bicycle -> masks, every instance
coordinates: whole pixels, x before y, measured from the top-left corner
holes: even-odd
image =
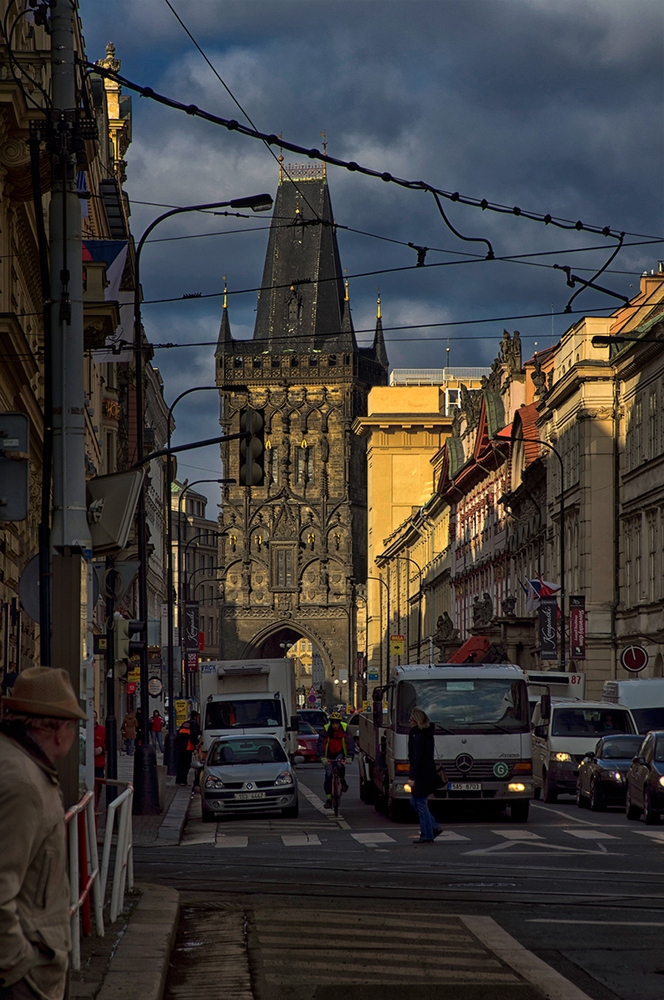
[[[331,799],[335,817],[338,816],[341,797],[343,793],[342,780],[339,771],[340,766],[346,765],[346,760],[342,758],[335,758],[330,761],[333,767],[332,774]]]

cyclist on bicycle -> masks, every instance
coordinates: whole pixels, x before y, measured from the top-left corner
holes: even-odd
[[[324,790],[326,795],[325,809],[331,808],[332,777],[334,768],[333,760],[342,760],[352,762],[355,751],[354,740],[339,712],[332,712],[329,717],[329,722],[320,735],[317,746],[317,754],[325,765],[325,771]],[[348,786],[345,780],[345,765],[339,764],[338,769],[343,791],[348,792]]]

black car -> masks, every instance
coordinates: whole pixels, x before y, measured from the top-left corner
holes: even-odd
[[[639,752],[644,737],[638,735],[616,735],[603,736],[598,742],[594,751],[585,755],[578,769],[576,799],[578,808],[590,808],[594,811],[599,811],[611,804],[624,806],[626,791],[626,775],[633,757]]]
[[[661,814],[664,810],[664,731],[651,732],[644,738],[638,753],[631,762],[627,775],[626,806],[626,817],[631,820],[637,819],[642,814],[646,824],[651,825],[659,822]]]

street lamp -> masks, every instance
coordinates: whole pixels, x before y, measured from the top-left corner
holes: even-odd
[[[422,570],[418,563],[410,557],[399,555],[397,558],[397,563],[401,559],[412,564],[416,567],[419,577],[418,604],[418,628],[417,651],[418,664],[421,662],[421,649],[422,627]]]
[[[527,443],[537,443],[546,447],[556,456],[560,466],[560,490],[559,513],[560,524],[559,533],[560,561],[560,574],[561,582],[560,586],[561,602],[561,632],[560,651],[561,669],[566,670],[565,608],[566,589],[565,580],[565,525],[564,521],[565,515],[564,490],[564,464],[562,456],[557,449],[546,440],[536,437],[519,437],[498,435],[497,440],[508,440],[514,443],[518,442]]]
[[[389,641],[390,611],[390,589],[388,584],[382,578],[370,576],[367,576],[367,580],[372,580],[380,583],[387,590],[387,631],[386,635],[387,649],[387,657],[386,661],[387,669],[387,673],[389,676]],[[380,630],[379,655],[379,669],[380,673],[379,686],[383,687],[383,650],[382,645],[383,639],[382,635],[383,629],[382,606],[382,596],[380,602],[380,611],[379,624]]]
[[[268,193],[227,201],[175,208],[161,215],[151,222],[143,233],[136,247],[134,282],[134,349],[136,376],[136,446],[138,463],[144,460],[144,424],[145,416],[143,374],[143,350],[141,309],[140,261],[142,250],[149,235],[160,223],[173,216],[190,212],[207,211],[228,207],[235,208],[250,208],[256,211],[268,210],[272,205],[272,198]],[[160,810],[156,761],[156,753],[149,740],[147,690],[148,680],[147,642],[140,654],[140,668],[142,703],[141,742],[135,755],[134,766],[134,788],[133,812],[137,814],[158,814]],[[145,489],[140,492],[137,508],[137,537],[139,562],[138,581],[138,617],[147,627],[148,613],[147,568],[147,535]]]

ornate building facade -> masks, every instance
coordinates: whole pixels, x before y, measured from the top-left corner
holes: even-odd
[[[222,446],[223,473],[238,484],[224,487],[221,516],[221,646],[225,658],[244,658],[259,655],[282,656],[286,643],[308,638],[321,656],[325,671],[325,701],[334,698],[334,682],[354,667],[355,655],[354,587],[366,579],[367,507],[365,444],[352,431],[353,420],[366,413],[368,390],[387,381],[387,358],[380,321],[371,347],[359,348],[354,334],[347,285],[344,286],[325,169],[306,165],[288,167],[288,177],[280,177],[252,340],[233,340],[226,303],[223,310],[216,359],[217,382],[220,392],[220,421],[223,433],[238,433],[242,409],[248,406],[265,412],[265,484],[254,488],[240,485],[240,449],[237,441]]]

